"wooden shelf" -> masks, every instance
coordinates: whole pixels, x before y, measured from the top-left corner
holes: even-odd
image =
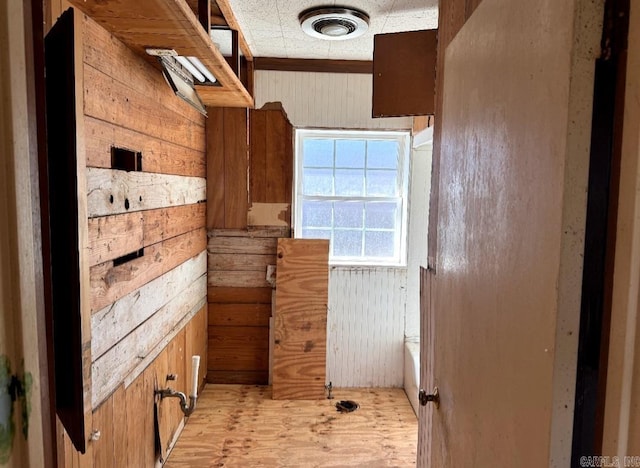
[[[253,99],[216,48],[185,0],[137,0],[133,1],[119,0],[106,1],[102,0],[69,0],[72,4],[101,25],[133,50],[146,57],[146,48],[166,48],[176,50],[179,55],[198,57],[216,77],[221,86],[196,86],[197,91],[205,105],[217,107],[254,107]]]

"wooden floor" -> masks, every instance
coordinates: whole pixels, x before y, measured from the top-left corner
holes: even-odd
[[[402,389],[334,389],[334,398],[314,401],[271,400],[271,387],[243,385],[210,385],[201,394],[196,411],[190,418],[165,466],[169,468],[237,467],[241,468],[264,467],[415,467],[417,439],[417,419]],[[341,400],[354,400],[361,406],[353,413],[338,413],[334,404]]]

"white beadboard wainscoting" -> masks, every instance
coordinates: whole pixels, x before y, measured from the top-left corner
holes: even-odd
[[[257,70],[255,74],[255,87],[254,91],[256,108],[261,108],[266,102],[281,102],[292,124],[296,127],[344,129],[411,129],[412,119],[408,117],[384,118],[372,118],[372,74],[298,72]]]
[[[385,267],[332,267],[330,271],[329,290],[327,353],[327,380],[332,382],[335,387],[403,387],[404,338],[406,289],[406,269]]]

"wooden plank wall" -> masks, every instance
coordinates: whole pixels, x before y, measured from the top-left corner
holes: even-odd
[[[206,281],[206,170],[204,117],[172,94],[158,70],[136,55],[92,20],[83,16],[83,121],[86,162],[91,308],[91,388],[87,389],[93,409],[93,430],[100,432],[83,457],[74,450],[63,430],[58,431],[59,466],[122,466],[153,467],[159,457],[164,456],[184,423],[177,399],[157,400],[153,389],[169,386],[188,393],[192,354],[202,355],[200,381],[205,379],[207,338]],[[111,150],[113,146],[142,153],[142,172],[111,169]],[[162,450],[156,454],[154,428],[157,420]],[[143,254],[128,261],[120,261],[122,256],[138,252]],[[175,381],[167,382],[167,374],[178,374]]]
[[[293,128],[281,103],[277,102],[266,105],[261,109],[250,112],[250,203],[291,203],[292,195],[293,171]]]
[[[277,238],[289,237],[291,231],[288,227],[245,230],[210,230],[208,246],[208,306],[209,316],[208,383],[240,383],[267,384],[269,371],[269,325],[272,309],[272,284],[267,281],[267,266],[276,264]]]
[[[269,372],[269,323],[271,315],[272,285],[267,279],[267,266],[276,264],[276,247],[278,237],[290,237],[290,215],[293,162],[292,128],[280,106],[274,106],[268,110],[210,109],[207,124],[208,198],[207,204],[208,250],[209,353],[208,381],[214,383],[267,384]]]
[[[208,118],[206,122],[207,174],[208,188],[207,201],[207,228],[212,229],[243,229],[247,228],[248,190],[247,179],[249,154],[247,109],[237,108],[207,108]]]

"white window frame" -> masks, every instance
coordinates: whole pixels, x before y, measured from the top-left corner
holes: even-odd
[[[396,215],[395,245],[397,250],[397,255],[392,258],[368,257],[363,256],[355,257],[344,257],[334,258],[333,247],[330,247],[330,265],[360,266],[390,266],[405,267],[407,263],[407,249],[409,174],[411,143],[411,136],[410,131],[394,130],[390,131],[370,130],[345,130],[305,129],[295,129],[294,210],[294,237],[298,238],[302,237],[302,198],[320,200],[388,201],[396,201],[399,197],[380,197],[304,196],[302,191],[304,147],[303,143],[306,138],[341,139],[361,139],[392,140],[398,142],[400,146],[400,152],[398,164],[400,208]]]

